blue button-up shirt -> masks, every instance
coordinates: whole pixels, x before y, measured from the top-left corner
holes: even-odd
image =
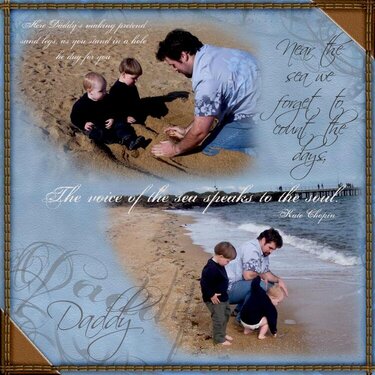
[[[259,71],[255,60],[253,56],[247,52],[239,50],[219,47],[208,45],[204,45],[195,56],[192,79],[192,85],[195,96],[195,116],[214,116],[221,121],[225,118],[232,120],[239,120],[245,118],[251,117],[255,114],[256,102],[259,95],[258,82]]]

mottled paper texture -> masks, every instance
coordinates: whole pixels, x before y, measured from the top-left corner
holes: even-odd
[[[11,287],[4,295],[2,307],[9,310],[13,328],[3,341],[6,354],[3,364],[13,371],[37,371],[35,365],[64,374],[88,365],[87,372],[110,366],[119,371],[138,369],[155,372],[186,365],[217,369],[212,366],[248,366],[248,371],[260,366],[300,366],[303,373],[306,365],[347,367],[359,374],[369,362],[369,284],[371,272],[369,238],[369,144],[371,136],[368,63],[369,29],[363,9],[332,9],[299,7],[263,9],[259,4],[252,9],[64,9],[13,9],[10,18],[10,75],[5,74],[3,83],[10,82],[10,121],[5,117],[5,131],[4,166],[12,178],[4,178],[4,205],[10,204],[10,228],[5,227],[4,288]],[[164,130],[169,124],[187,126],[194,115],[194,94],[190,80],[154,57],[159,42],[174,28],[188,29],[204,43],[251,52],[260,71],[257,108],[254,118],[258,148],[252,156],[225,150],[212,157],[198,152],[172,158],[155,158],[151,152],[152,146],[167,139]],[[235,339],[229,349],[212,344],[211,317],[201,298],[200,283],[201,271],[219,241],[230,241],[237,248],[271,226],[280,231],[285,245],[270,256],[271,271],[286,281],[290,294],[279,306],[279,337],[258,341],[256,333],[246,336],[231,316],[227,332]],[[118,78],[118,64],[129,55],[141,62],[143,73],[136,82],[142,101],[145,123],[133,125],[136,133],[150,140],[150,144],[134,153],[118,143],[100,147],[71,125],[70,114],[73,105],[84,92],[82,77],[91,70],[104,75],[109,89]],[[40,351],[34,362],[22,361],[28,351]],[[31,365],[16,370],[15,365]]]

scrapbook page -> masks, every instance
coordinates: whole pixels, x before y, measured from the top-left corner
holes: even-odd
[[[13,7],[9,13],[3,11],[4,46],[4,150],[4,252],[2,272],[2,368],[9,373],[38,372],[72,374],[76,371],[112,373],[120,372],[213,371],[293,370],[303,372],[328,370],[359,375],[372,367],[371,148],[372,2],[354,3],[342,8],[360,22],[347,28],[321,4],[251,4],[150,4],[101,6]]]

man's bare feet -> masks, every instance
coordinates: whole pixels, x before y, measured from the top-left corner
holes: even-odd
[[[229,341],[227,340],[222,343],[221,344],[221,345],[226,346],[232,345],[233,344]]]
[[[251,333],[251,329],[247,328],[244,328],[243,334],[244,333],[246,335],[250,334]]]
[[[229,341],[233,341],[233,337],[232,337],[228,335],[227,336],[226,334],[225,339]]]

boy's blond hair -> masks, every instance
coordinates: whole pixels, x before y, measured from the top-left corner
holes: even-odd
[[[93,72],[88,72],[84,77],[83,86],[86,91],[88,91],[92,89],[93,85],[94,82],[98,82],[104,85],[106,85],[106,81],[104,77],[100,74]]]
[[[121,74],[124,73],[139,76],[143,74],[142,68],[139,62],[134,58],[127,57],[129,58],[124,58],[121,62],[119,66],[119,71]]]
[[[267,290],[267,295],[270,297],[274,297],[272,298],[278,299],[280,300],[284,298],[284,293],[282,289],[279,285],[274,285]]]

